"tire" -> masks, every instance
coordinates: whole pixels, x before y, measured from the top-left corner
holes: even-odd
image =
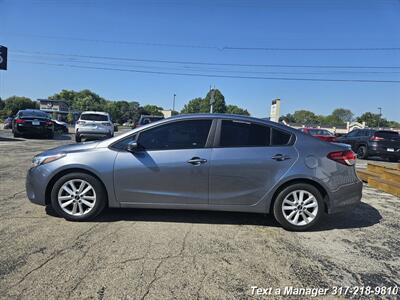
[[[49,139],[53,139],[54,137],[54,132],[49,132],[51,133],[48,133],[46,137]]]
[[[85,221],[93,219],[99,214],[100,214],[106,205],[107,199],[107,193],[101,182],[96,178],[88,174],[82,173],[71,173],[63,176],[55,182],[52,188],[51,195],[51,206],[58,215],[70,221]],[[71,194],[76,196],[71,197],[69,192],[65,191],[63,187],[67,186],[71,192],[74,191],[72,187],[71,182],[78,191],[80,187],[80,184],[84,184],[82,192],[86,192],[80,196],[77,194],[73,193]],[[63,208],[62,208],[60,203],[65,204],[72,200],[72,202]],[[59,196],[64,198],[59,201]],[[88,207],[87,203],[93,205]]]
[[[79,143],[81,142],[81,138],[79,134],[75,134],[75,140],[78,144]]]
[[[23,136],[18,133],[14,131],[13,133],[13,137],[16,138],[20,137]]]
[[[399,159],[396,157],[390,157],[388,158],[390,162],[398,162]]]
[[[368,151],[366,146],[362,145],[357,148],[357,158],[363,159],[367,159],[368,157]]]
[[[304,183],[296,183],[285,188],[278,194],[275,200],[273,208],[274,217],[281,225],[284,229],[292,231],[305,231],[318,224],[324,212],[324,204],[322,195],[317,188],[312,185]],[[304,208],[298,201],[298,205],[294,204],[294,195],[295,193],[300,201],[300,191],[302,191],[304,197],[313,196],[315,200],[308,200],[306,206],[317,205],[314,207]],[[284,215],[283,206],[288,207],[292,206],[294,209],[286,209]],[[287,204],[289,203],[293,203],[293,205]],[[297,214],[297,222],[295,221]],[[290,216],[291,212],[294,215]],[[310,213],[310,216],[306,213]],[[302,216],[306,216],[306,219]],[[302,200],[307,200],[308,198]]]

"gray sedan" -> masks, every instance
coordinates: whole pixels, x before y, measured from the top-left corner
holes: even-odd
[[[143,126],[120,136],[98,142],[83,143],[58,147],[35,156],[27,176],[26,187],[28,198],[34,203],[51,206],[61,216],[69,220],[82,221],[94,218],[106,207],[174,209],[189,209],[271,213],[284,228],[291,230],[306,230],[318,223],[324,214],[347,210],[360,203],[362,192],[362,184],[355,172],[355,154],[343,146],[325,142],[286,126],[260,119],[224,114],[200,114],[177,116]]]

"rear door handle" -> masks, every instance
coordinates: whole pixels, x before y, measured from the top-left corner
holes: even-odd
[[[207,163],[207,160],[199,157],[194,157],[192,158],[186,162],[196,166],[206,163]]]
[[[271,157],[271,158],[278,161],[283,161],[289,159],[290,159],[290,157],[282,154],[277,154]]]

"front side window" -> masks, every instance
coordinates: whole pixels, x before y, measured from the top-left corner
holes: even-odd
[[[155,128],[143,131],[139,134],[138,143],[144,150],[161,150],[184,149],[189,149],[204,148],[206,144],[212,120],[189,120],[187,121],[180,121],[159,126]]]
[[[247,122],[223,120],[221,129],[220,146],[223,147],[257,147],[269,146],[270,142],[270,128],[262,125]]]

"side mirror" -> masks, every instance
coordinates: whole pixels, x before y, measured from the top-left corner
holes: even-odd
[[[139,144],[135,141],[132,141],[128,143],[126,151],[127,150],[129,152],[134,153],[138,151],[140,147],[139,148]]]

